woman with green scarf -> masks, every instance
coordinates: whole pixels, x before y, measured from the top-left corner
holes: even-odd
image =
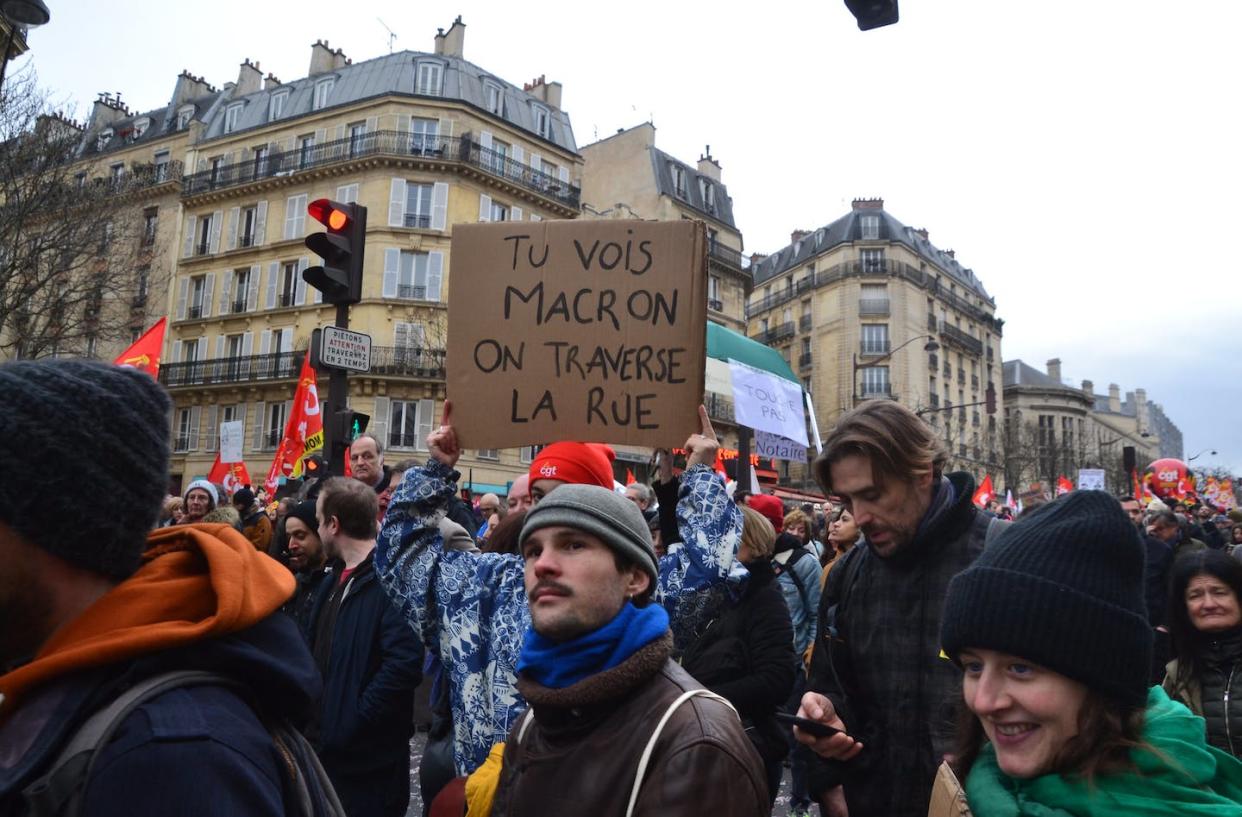
[[[1206,744],[1203,722],[1157,687],[1147,688],[1152,646],[1144,602],[1144,547],[1117,501],[1099,491],[1075,491],[1033,512],[1004,530],[972,566],[949,584],[942,626],[943,653],[962,668],[964,711],[959,751],[938,776],[931,815],[972,813],[978,817],[1139,817],[1164,814],[1242,817],[1242,762]],[[963,804],[951,790],[955,779],[965,780]]]

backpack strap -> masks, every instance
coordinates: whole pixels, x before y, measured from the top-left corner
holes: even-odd
[[[23,791],[30,817],[52,817],[76,815],[81,809],[83,796],[100,749],[106,746],[121,723],[142,704],[171,689],[200,685],[218,685],[241,691],[241,685],[228,677],[214,673],[198,671],[173,671],[145,678],[126,690],[109,704],[92,715],[78,728],[44,774],[27,786]]]
[[[705,697],[714,699],[723,703],[736,714],[736,710],[728,700],[709,690],[700,688],[685,691],[673,701],[658,722],[644,749],[637,767],[636,774],[627,806],[626,817],[632,817],[641,788],[643,779],[656,743],[669,719],[682,704],[694,697]]]
[[[810,610],[809,599],[806,587],[794,568],[798,561],[813,553],[804,547],[799,547],[792,550],[789,559],[783,564],[774,559],[771,560],[773,571],[777,576],[788,575],[793,582],[799,594],[800,599],[805,609]]]

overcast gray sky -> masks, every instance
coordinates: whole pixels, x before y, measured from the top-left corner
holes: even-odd
[[[606,8],[580,2],[415,4],[386,1],[278,3],[224,0],[204,5],[132,0],[48,0],[53,22],[32,33],[29,61],[58,99],[76,102],[81,116],[99,91],[120,91],[131,108],[146,110],[165,104],[183,67],[217,85],[236,80],[238,64],[247,56],[285,81],[306,75],[311,42],[324,37],[357,62],[388,52],[388,27],[397,34],[394,49],[431,51],[435,31],[463,15],[466,58],[517,85],[543,74],[564,84],[564,102],[580,145],[651,118],[660,148],[692,163],[708,144],[721,164],[747,251],[772,252],[787,243],[791,229],[820,227],[845,213],[853,197],[881,196],[898,220],[922,228],[981,277],[1006,322],[1002,356],[1042,368],[1048,358],[1061,357],[1066,378],[1147,391],[1184,431],[1187,456],[1212,448],[1194,463],[1242,469],[1242,368],[1237,341],[1242,285],[1231,237],[1237,235],[1242,171],[1237,110],[1242,3],[1226,0],[1179,3],[1162,0],[904,0],[898,25],[861,33],[841,2],[723,4],[634,1]]]

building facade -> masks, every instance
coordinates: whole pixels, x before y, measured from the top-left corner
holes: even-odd
[[[723,182],[721,165],[707,149],[693,166],[655,147],[656,128],[650,123],[644,123],[583,147],[582,204],[583,218],[671,220],[691,219],[705,222],[708,241],[708,319],[740,333],[745,333],[745,308],[750,289],[749,261],[743,254],[743,237],[734,220],[732,198]],[[725,449],[737,448],[737,430],[731,397],[710,392],[703,398]],[[646,453],[619,446],[618,458],[628,460],[637,479],[649,477]]]
[[[999,399],[1002,322],[996,315],[995,303],[974,273],[957,262],[954,251],[935,248],[925,231],[908,227],[885,211],[883,199],[856,199],[849,213],[816,231],[795,231],[788,246],[752,264],[753,288],[747,311],[749,336],[780,350],[813,398],[818,426],[826,431],[841,414],[865,399],[895,399],[922,415],[938,432],[950,453],[950,469],[998,475],[1005,458],[1001,418],[986,411],[989,385]],[[811,485],[807,469],[791,465],[787,480]]]
[[[1104,469],[1107,489],[1121,495],[1133,490],[1124,451],[1134,449],[1135,464],[1139,471],[1161,454],[1171,443],[1162,438],[1154,418],[1153,404],[1148,403],[1144,389],[1128,393],[1123,403],[1119,386],[1111,383],[1107,394],[1096,394],[1092,381],[1084,380],[1079,388],[1063,381],[1060,358],[1049,359],[1044,373],[1019,360],[1005,361],[1003,368],[1006,457],[1005,467],[1006,485],[1016,492],[1038,490],[1051,494],[1060,475],[1076,483],[1079,469]],[[1160,425],[1177,429],[1160,410]],[[1180,449],[1180,432],[1176,432],[1178,438],[1172,443]]]
[[[246,427],[245,463],[256,484],[265,476],[288,420],[296,379],[314,329],[333,322],[334,311],[300,276],[312,260],[303,239],[321,227],[306,215],[308,203],[322,197],[367,206],[368,216],[363,300],[350,309],[350,328],[372,336],[372,371],[350,377],[349,406],[371,416],[369,429],[384,442],[388,463],[423,455],[426,436],[440,415],[445,383],[447,302],[451,288],[450,240],[455,222],[576,218],[582,164],[566,114],[560,109],[561,86],[541,79],[519,88],[464,59],[464,24],[459,20],[437,35],[433,52],[400,52],[355,64],[325,42],[314,43],[307,76],[287,83],[261,73],[258,63],[242,62],[238,78],[215,95],[170,106],[177,123],[186,120],[185,173],[176,192],[180,208],[167,303],[170,325],[160,377],[176,401],[172,424],[174,483],[207,473],[217,453],[219,423],[240,420]],[[529,463],[529,450],[469,450],[459,466],[474,491],[503,490]],[[321,405],[329,398],[326,376],[319,378]]]

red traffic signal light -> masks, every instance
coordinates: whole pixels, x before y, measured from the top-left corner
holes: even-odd
[[[305,245],[323,259],[323,265],[307,268],[302,274],[305,280],[323,293],[324,301],[338,305],[358,303],[361,299],[367,211],[365,207],[352,203],[344,204],[327,199],[318,199],[308,204],[307,213],[328,228],[327,232],[314,233],[305,239]]]

